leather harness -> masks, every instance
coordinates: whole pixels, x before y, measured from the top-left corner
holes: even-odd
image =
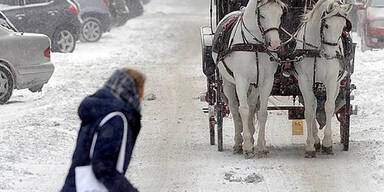
[[[314,81],[315,79],[315,71],[317,59],[324,55],[324,58],[328,60],[335,59],[343,60],[345,56],[338,54],[332,57],[323,54],[317,46],[307,43],[306,41],[305,34],[302,41],[296,38],[297,32],[287,41],[301,41],[303,44],[303,49],[295,49],[293,53],[287,57],[296,58],[292,60],[279,60],[284,53],[278,53],[279,57],[280,58],[276,58],[272,53],[276,53],[278,52],[271,51],[267,49],[265,44],[260,40],[253,35],[247,28],[244,23],[242,14],[238,20],[239,23],[236,24],[236,32],[239,25],[241,25],[241,32],[243,43],[232,44],[234,39],[233,37],[228,47],[223,51],[218,53],[217,61],[216,63],[222,62],[228,74],[234,77],[233,73],[224,60],[227,56],[233,52],[239,51],[246,52],[254,52],[256,55],[257,79],[256,84],[252,84],[256,87],[258,87],[259,81],[259,64],[258,53],[265,53],[269,55],[271,61],[277,62],[281,64],[284,62],[295,62],[305,57],[309,57],[314,58]],[[332,46],[337,46],[340,44],[338,42],[332,43],[325,40],[323,30],[328,27],[325,22],[325,18],[322,18],[321,23],[321,43],[325,45]],[[264,38],[267,33],[274,30],[280,30],[281,28],[272,27],[271,29],[264,30],[260,22],[260,18],[261,17],[259,10],[257,10],[258,22],[259,27],[262,34]],[[244,34],[244,28],[253,38],[259,43],[249,43]],[[338,14],[333,16],[341,17],[346,18],[347,23],[350,22],[345,16]],[[315,49],[306,49],[305,47],[306,45]],[[285,29],[281,29],[286,33],[288,33]],[[342,71],[345,71],[345,67],[344,66]],[[306,24],[304,24],[305,29],[306,31]],[[342,72],[339,79],[341,76],[344,72]],[[323,16],[326,14],[324,12]],[[287,42],[282,43],[286,44]]]

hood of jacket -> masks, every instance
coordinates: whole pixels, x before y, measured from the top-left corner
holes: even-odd
[[[85,98],[81,103],[78,109],[78,114],[83,124],[87,124],[89,122],[93,122],[99,120],[108,114],[112,112],[119,111],[124,113],[128,120],[131,125],[138,125],[141,118],[141,114],[140,99],[136,89],[135,83],[129,75],[117,69],[113,74],[100,90],[93,94]],[[138,134],[140,126],[134,130],[135,135],[135,139]]]

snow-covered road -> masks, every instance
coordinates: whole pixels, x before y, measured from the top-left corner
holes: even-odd
[[[144,192],[217,191],[324,192],[379,192],[384,191],[384,128],[382,123],[383,109],[381,92],[384,88],[382,82],[384,51],[357,53],[356,70],[352,80],[358,87],[354,104],[360,105],[359,115],[353,117],[351,131],[351,144],[349,153],[342,151],[338,138],[338,128],[334,127],[335,155],[331,156],[320,155],[315,159],[304,159],[304,146],[292,144],[290,127],[284,112],[270,112],[267,130],[267,145],[271,152],[267,158],[246,160],[240,155],[233,155],[231,150],[233,131],[231,119],[225,119],[224,136],[225,152],[218,152],[217,147],[209,145],[208,119],[201,109],[204,105],[198,99],[199,92],[205,90],[205,78],[201,71],[201,55],[199,33],[199,26],[209,24],[208,10],[209,0],[153,0],[147,6],[145,15],[129,22],[124,26],[108,33],[97,43],[80,43],[73,54],[51,54],[56,68],[53,77],[44,88],[42,93],[31,93],[25,90],[15,91],[9,103],[0,107],[0,192],[47,192],[58,191],[62,185],[69,166],[79,126],[77,114],[77,106],[84,97],[98,89],[114,70],[121,67],[131,67],[141,70],[147,74],[146,94],[156,94],[156,100],[144,102],[143,125],[127,175],[139,190]]]

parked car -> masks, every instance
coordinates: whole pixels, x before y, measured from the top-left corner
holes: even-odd
[[[143,4],[142,0],[112,0],[111,2],[110,11],[113,16],[114,20],[114,26],[118,27],[124,25],[128,20],[136,17],[142,15],[144,10],[143,8]]]
[[[51,76],[54,70],[54,66],[50,61],[50,40],[46,35],[40,34],[26,33],[18,32],[16,28],[9,21],[4,14],[0,12],[0,87],[0,104],[6,103],[10,98],[14,89],[24,89],[28,88],[31,92],[41,91],[43,85],[47,83]]]
[[[128,8],[129,14],[128,19],[129,19],[140,16],[142,15],[144,11],[143,7],[143,3],[142,0],[124,0],[126,1],[126,5]]]
[[[116,27],[118,27],[124,25],[127,20],[129,11],[126,5],[125,0],[110,0],[110,5],[109,9],[112,16],[112,25]]]
[[[66,52],[73,52],[76,46],[76,41],[78,40],[81,23],[79,8],[77,5],[70,0],[0,0],[0,9],[9,19],[19,31],[33,33],[41,33],[46,35],[52,40],[52,51],[68,53]]]
[[[109,12],[110,0],[76,0],[80,4],[81,12],[81,17],[83,21],[83,26],[82,24],[80,35],[80,39],[89,42],[95,42],[99,40],[104,32],[110,31],[111,27],[111,13]]]
[[[361,47],[363,51],[373,48],[384,48],[384,0],[368,0],[363,2],[358,5],[359,13],[359,25],[361,28]]]

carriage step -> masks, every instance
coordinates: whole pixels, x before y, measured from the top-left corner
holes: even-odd
[[[205,113],[210,115],[208,116],[215,116],[215,107],[213,106],[210,106],[202,108],[204,114]]]

